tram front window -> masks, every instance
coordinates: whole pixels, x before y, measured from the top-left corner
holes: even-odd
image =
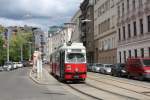
[[[82,53],[68,53],[67,56],[67,62],[85,62],[85,55]]]

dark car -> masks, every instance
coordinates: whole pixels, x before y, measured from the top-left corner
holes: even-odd
[[[111,70],[111,75],[114,76],[122,77],[127,75],[126,67],[125,66],[127,65],[120,63],[118,64],[114,64]]]
[[[87,65],[87,69],[88,71],[92,71],[92,66],[93,64],[92,63],[88,63]]]

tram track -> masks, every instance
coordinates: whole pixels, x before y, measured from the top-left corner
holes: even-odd
[[[100,90],[113,94],[119,96],[126,98],[129,100],[130,99],[134,100],[138,100],[138,99],[131,97],[120,94],[110,91],[103,89],[97,87],[87,83],[85,84],[89,86],[97,89]]]
[[[85,83],[84,85],[90,88],[96,89],[95,90],[96,92],[96,90],[100,92],[103,91],[101,92],[106,92],[107,93],[115,96],[121,98],[118,100],[139,100],[136,98],[132,97],[120,94],[114,92],[99,88],[88,83]],[[97,100],[104,100],[104,99],[97,96],[95,96],[90,93],[92,91],[90,91],[87,93],[81,89],[78,89],[76,85],[72,84],[67,84],[67,86],[76,91],[82,93],[82,94],[90,97]],[[109,96],[109,95],[108,94],[108,96]]]
[[[109,85],[109,86],[113,86],[119,88],[129,91],[134,92],[138,94],[143,95],[149,97],[150,100],[150,95],[146,93],[150,93],[150,90],[148,91],[140,92],[130,89],[122,87],[116,84],[109,83],[101,80],[100,79],[98,80],[94,78],[88,77],[88,79],[93,80],[97,82],[98,82]],[[146,87],[143,87],[141,88],[150,89]],[[139,85],[135,85],[133,86],[137,86],[138,89]],[[129,83],[125,83],[123,84],[127,84]],[[132,85],[134,84],[129,84]],[[99,78],[101,78],[100,76]],[[104,79],[104,78],[103,77],[103,79]],[[114,80],[113,79],[113,81],[114,81]],[[117,80],[117,82],[118,82],[118,81]]]
[[[102,99],[97,97],[90,94],[84,92],[80,90],[69,84],[66,85],[68,86],[72,89],[82,94],[92,98],[98,100],[104,100]]]
[[[144,86],[139,84],[132,83],[130,82],[130,83],[129,82],[124,82],[128,80],[124,80],[124,81],[123,80],[119,80],[119,78],[118,79],[114,79],[114,78],[108,77],[108,76],[104,77],[98,75],[94,75],[92,74],[94,77],[97,77],[97,78],[107,79],[108,80],[108,79],[112,81],[115,81],[120,83],[123,83],[123,84],[128,84],[133,86],[142,87],[142,88],[150,89],[150,85],[149,86]],[[103,75],[104,76],[104,75]],[[107,78],[106,78],[107,77]]]

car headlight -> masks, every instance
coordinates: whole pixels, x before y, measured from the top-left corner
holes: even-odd
[[[147,73],[150,73],[150,70],[146,70],[143,72]]]

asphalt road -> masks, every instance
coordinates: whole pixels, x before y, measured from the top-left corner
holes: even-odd
[[[57,85],[49,86],[39,85],[35,83],[30,79],[28,75],[29,73],[29,68],[22,68],[8,72],[0,72],[0,100],[80,100],[79,97],[76,96],[70,93],[63,89],[60,85],[56,84]]]

